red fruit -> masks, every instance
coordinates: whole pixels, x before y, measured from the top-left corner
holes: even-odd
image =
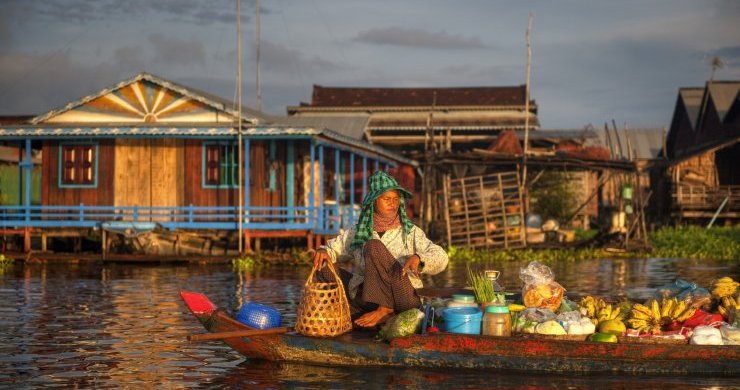
[[[427,332],[430,333],[438,333],[440,331],[438,327],[434,326],[431,326],[427,328]]]

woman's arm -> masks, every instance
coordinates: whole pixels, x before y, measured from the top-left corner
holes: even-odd
[[[423,265],[421,272],[425,274],[429,274],[433,275],[442,272],[447,266],[449,258],[445,250],[427,238],[424,232],[419,228],[415,226],[412,230],[414,241],[414,254],[418,255]]]
[[[357,227],[353,226],[332,239],[328,240],[326,244],[319,247],[317,250],[325,250],[329,256],[332,263],[336,263],[338,258],[346,255],[350,255],[350,245],[355,234],[356,228]]]

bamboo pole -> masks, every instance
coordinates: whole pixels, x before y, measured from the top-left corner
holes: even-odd
[[[450,176],[448,172],[443,175],[443,185],[445,209],[444,211],[446,226],[447,241],[448,247],[452,245],[450,221],[449,205],[450,183]]]
[[[531,60],[532,55],[530,35],[533,17],[531,12],[528,19],[528,25],[525,36],[526,40],[527,52],[526,79],[525,88],[525,132],[523,152],[522,185],[520,192],[524,192],[526,198],[527,189],[526,191],[527,169],[527,160],[529,136],[529,122],[530,112],[529,114],[530,90]]]

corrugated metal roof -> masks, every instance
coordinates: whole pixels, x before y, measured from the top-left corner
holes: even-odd
[[[438,106],[472,106],[525,105],[526,90],[524,85],[514,86],[488,87],[444,87],[422,88],[379,88],[357,87],[324,87],[314,84],[311,103],[307,106],[319,107],[342,106],[430,106],[434,104]]]
[[[234,137],[238,135],[236,129],[232,127],[159,127],[155,126],[149,127],[136,126],[128,127],[115,126],[105,127],[94,126],[82,127],[6,126],[0,128],[0,139],[19,139],[80,138],[106,138],[122,136],[141,137],[168,137],[191,138]],[[336,142],[372,152],[394,161],[414,166],[418,165],[417,163],[382,147],[338,133],[328,129],[319,129],[308,127],[252,127],[242,130],[242,136],[249,137],[304,136],[311,137],[321,136]]]
[[[715,106],[720,121],[724,121],[725,116],[735,101],[740,98],[739,92],[740,90],[740,82],[730,82],[719,81],[708,83],[708,89]]]
[[[278,126],[305,127],[309,127],[321,129],[327,129],[354,139],[359,140],[364,139],[366,129],[370,115],[343,115],[321,116],[297,115],[298,116],[278,117],[271,118],[270,123]]]
[[[660,158],[664,140],[664,130],[660,128],[622,129],[607,129],[602,128],[595,130],[601,145],[611,150],[613,159],[630,159],[629,146],[632,150],[631,155],[633,159],[647,160]]]
[[[688,87],[684,88],[680,88],[679,93],[684,105],[691,124],[694,129],[696,127],[701,107],[701,103],[704,91],[704,88],[694,87]]]

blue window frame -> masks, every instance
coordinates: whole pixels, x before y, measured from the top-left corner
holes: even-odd
[[[59,145],[59,175],[58,184],[60,188],[97,188],[98,152],[98,143],[63,143]]]
[[[203,186],[214,188],[238,188],[238,145],[234,142],[224,142],[222,143],[205,143],[203,147]]]

